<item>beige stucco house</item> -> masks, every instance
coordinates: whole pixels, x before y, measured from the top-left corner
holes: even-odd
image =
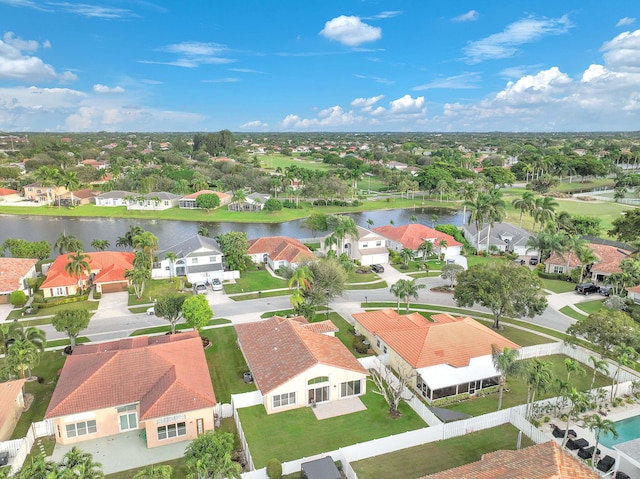
[[[286,318],[276,316],[263,321],[236,325],[239,345],[246,359],[256,384],[263,396],[263,404],[268,414],[309,406],[328,401],[335,401],[365,394],[368,371],[364,368],[334,334],[338,330],[330,320],[317,323],[308,323],[304,317]]]
[[[10,439],[22,413],[25,405],[23,391],[23,387],[26,380],[20,379],[1,383],[0,384],[0,442]]]
[[[203,432],[214,430],[214,408],[216,401],[200,337],[196,331],[180,334],[151,337],[139,336],[106,343],[77,346],[67,358],[45,416],[53,421],[56,441],[62,444],[75,444],[84,441],[140,429],[148,448],[194,439]]]

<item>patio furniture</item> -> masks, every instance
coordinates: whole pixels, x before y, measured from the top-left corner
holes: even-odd
[[[9,454],[9,453],[5,451],[6,452],[0,452],[0,466],[5,466],[8,464]]]
[[[569,439],[566,444],[565,447],[571,451],[576,450],[583,448],[585,448],[589,446],[589,442],[583,438],[578,438],[580,439]]]
[[[596,467],[599,470],[603,472],[609,472],[614,465],[615,463],[615,459],[608,455],[607,455],[599,461]]]
[[[630,476],[627,474],[621,471],[617,471],[614,477],[616,478],[614,479],[630,479]]]
[[[553,425],[552,436],[558,438],[563,438],[565,435],[565,431],[567,430],[560,429],[557,425]],[[575,430],[571,429],[569,429],[568,433],[568,437],[573,438],[577,437]]]
[[[585,448],[581,448],[578,452],[578,456],[586,460],[586,459],[590,459],[593,457],[595,448],[594,446],[590,446],[592,447]],[[600,449],[598,449],[596,453],[596,455],[600,455]]]

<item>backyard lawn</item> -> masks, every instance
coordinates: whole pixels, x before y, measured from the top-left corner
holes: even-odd
[[[551,291],[555,293],[563,293],[567,292],[574,291],[575,287],[574,283],[567,281],[552,279],[539,278],[543,284],[543,288]]]
[[[226,293],[231,294],[262,291],[274,289],[287,288],[288,286],[287,281],[273,277],[270,273],[265,270],[255,270],[253,271],[247,271],[241,274],[241,277],[235,280],[235,284],[231,283],[224,283],[223,285]]]
[[[483,415],[497,410],[498,394],[496,393],[480,398],[476,398],[448,406],[446,408],[475,416]],[[527,391],[527,386],[524,380],[519,378],[508,377],[507,380],[509,392],[505,392],[503,396],[503,408],[509,408],[526,403]],[[542,360],[551,363],[554,376],[555,377],[566,381],[567,373],[564,361],[567,357],[562,355],[554,355],[539,358]],[[571,383],[580,391],[587,390],[590,386],[592,374],[592,369],[585,365],[580,366],[586,371],[582,374],[573,373],[571,377]],[[594,386],[596,388],[610,385],[611,380],[603,375],[597,374]],[[553,390],[537,395],[535,399],[544,399],[558,395],[557,391]]]
[[[237,345],[237,336],[233,326],[212,329],[204,331],[201,335],[209,338],[212,345],[204,351],[206,357],[217,401],[221,403],[230,403],[231,395],[256,390],[255,383],[245,384],[242,378],[244,372],[249,370],[241,351]]]
[[[139,300],[134,293],[129,295],[128,305],[133,306],[143,304],[153,303],[156,299],[166,295],[182,293],[183,294],[192,295],[192,291],[181,291],[176,288],[176,283],[170,280],[146,280],[144,291],[142,296]]]
[[[603,303],[604,299],[602,298],[600,299],[594,300],[577,303],[575,306],[582,311],[589,315],[599,311],[602,309],[606,309]]]
[[[427,425],[405,402],[400,405],[402,416],[393,420],[388,413],[388,406],[380,395],[370,392],[375,387],[368,381],[366,395],[360,397],[367,408],[363,411],[318,421],[310,407],[304,407],[267,416],[263,405],[238,410],[250,451],[256,468],[264,467],[269,459],[276,457],[283,462],[336,449],[340,447],[421,428]]]
[[[483,454],[499,450],[515,450],[517,445],[518,431],[514,426],[508,424],[493,428],[442,441],[434,442],[355,462],[351,464],[360,479],[376,479],[382,477],[386,479],[407,479],[420,477],[481,460]],[[533,446],[533,442],[523,435],[522,440],[522,447]]]

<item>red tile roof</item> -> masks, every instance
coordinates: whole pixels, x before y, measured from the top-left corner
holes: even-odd
[[[39,260],[35,259],[11,258],[0,257],[0,293],[7,293],[23,288],[23,279],[37,262]]]
[[[154,337],[143,336],[104,343],[78,346],[72,355],[67,358],[45,416],[50,418],[135,403],[140,403],[140,421],[214,406],[216,401],[200,337],[196,331],[178,334]]]
[[[0,196],[8,196],[17,194],[20,193],[16,190],[5,188],[0,188]]]
[[[266,253],[273,261],[287,261],[290,263],[297,263],[305,261],[310,261],[315,259],[314,254],[310,251],[308,247],[296,239],[282,236],[277,236],[273,237],[264,237],[248,241],[250,245],[247,253],[249,255]]]
[[[639,293],[640,295],[640,285],[634,287],[626,288],[626,291],[634,293]]]
[[[416,369],[443,364],[447,364],[453,367],[464,367],[469,365],[471,359],[491,354],[493,343],[499,347],[520,348],[520,346],[510,341],[494,331],[469,317],[454,317],[448,314],[440,314],[432,316],[432,323],[419,314],[399,315],[392,309],[352,314],[356,321],[373,334],[379,337],[408,363]]]
[[[83,189],[76,191],[74,191],[73,194],[74,198],[79,199],[93,198],[101,194],[100,192],[89,188],[85,188],[87,189]],[[71,197],[70,193],[68,196]]]
[[[133,262],[135,254],[132,252],[94,252],[92,253],[86,253],[89,257],[88,262],[91,269],[91,273],[95,273],[94,283],[103,283],[125,281],[125,270],[133,268]],[[46,288],[68,286],[77,284],[77,280],[69,275],[65,270],[69,254],[65,254],[57,257],[48,270],[46,279],[41,286],[41,288]],[[81,279],[87,279],[86,273]]]
[[[220,192],[211,190],[200,190],[200,191],[193,193],[183,197],[183,199],[195,199],[199,196],[203,194],[213,194],[217,195],[220,199],[221,200],[228,198],[232,198],[230,197],[232,196],[227,193]]]
[[[600,476],[584,463],[563,449],[555,441],[551,441],[515,451],[503,450],[485,454],[479,461],[438,473],[423,477],[419,479],[562,479],[566,478],[581,479],[598,479]]]
[[[438,246],[441,240],[447,241],[447,247],[462,245],[449,235],[423,225],[416,223],[401,226],[393,226],[389,225],[378,227],[373,230],[378,233],[401,244],[406,248],[417,251],[421,243],[427,240],[434,242],[434,246]]]
[[[630,252],[622,250],[613,246],[589,243],[587,246],[592,250],[594,254],[598,259],[593,265],[591,271],[594,272],[607,274],[623,272],[620,268],[620,262],[629,256]],[[555,252],[544,262],[548,265],[568,266],[570,268],[578,267],[582,264],[574,252],[566,253],[561,256]]]
[[[316,332],[315,327],[302,322],[301,317],[289,319],[276,316],[263,321],[236,325],[239,343],[259,389],[265,394],[317,364],[321,364],[366,374],[368,372],[336,337]],[[325,329],[326,325],[317,329]]]

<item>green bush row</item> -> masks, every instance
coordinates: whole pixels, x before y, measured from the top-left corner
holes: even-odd
[[[83,295],[67,297],[60,299],[56,299],[46,298],[44,303],[35,303],[35,300],[33,305],[37,304],[39,308],[48,308],[60,305],[73,303],[88,300],[88,294]]]

